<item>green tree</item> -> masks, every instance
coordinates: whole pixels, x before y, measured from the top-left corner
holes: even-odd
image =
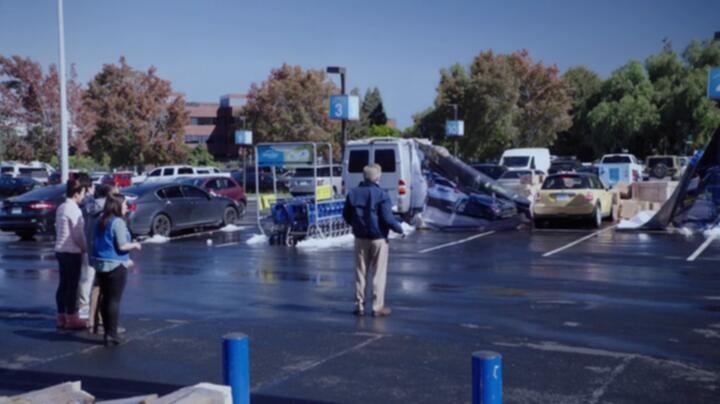
[[[391,127],[387,125],[371,125],[369,131],[369,137],[399,137],[402,135],[401,131],[396,128]]]
[[[207,147],[205,143],[197,145],[195,148],[190,149],[190,148],[186,151],[187,155],[187,164],[195,166],[215,166],[216,164],[215,160],[212,154],[210,154]]]
[[[385,112],[381,94],[378,88],[374,87],[372,90],[368,89],[362,103],[361,109],[360,111],[361,119],[367,122],[368,127],[375,125],[385,125],[387,122],[387,116]]]
[[[574,155],[584,161],[592,161],[595,157],[595,151],[590,137],[591,129],[588,120],[588,114],[600,101],[603,80],[594,72],[582,66],[569,68],[562,77],[568,88],[568,94],[572,101],[572,126],[566,131],[560,133],[552,148],[553,153],[557,155]]]
[[[113,167],[153,164],[165,164],[185,160],[183,129],[188,118],[184,98],[173,92],[170,82],[157,76],[154,66],[145,72],[134,69],[121,57],[118,64],[106,64],[90,83],[84,98],[85,106],[97,116],[97,128],[88,142],[92,156],[98,161],[109,159]]]
[[[328,78],[323,70],[304,70],[300,67],[285,64],[273,70],[267,80],[260,84],[253,84],[248,93],[248,101],[243,110],[253,130],[256,142],[320,141],[335,143],[334,149],[339,150],[339,123],[329,120],[329,95],[337,93],[337,88]]]
[[[647,141],[647,135],[652,133],[657,127],[660,121],[660,116],[657,108],[653,101],[653,87],[642,64],[637,61],[632,61],[613,72],[603,85],[601,102],[591,110],[588,116],[589,123],[593,133],[593,142],[597,154],[618,151],[625,148],[642,156],[646,154],[651,146]]]

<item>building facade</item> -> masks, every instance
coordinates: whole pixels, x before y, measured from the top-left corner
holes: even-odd
[[[242,94],[228,94],[220,97],[219,103],[186,102],[186,108],[189,113],[189,121],[184,130],[184,142],[190,147],[196,147],[201,144],[206,144],[208,150],[217,160],[224,161],[238,157],[238,147],[234,143],[234,133],[236,129],[242,128],[243,123],[239,113],[246,102],[246,96]]]

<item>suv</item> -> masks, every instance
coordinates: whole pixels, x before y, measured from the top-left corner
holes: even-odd
[[[332,177],[329,165],[319,165],[316,167],[317,173],[317,184],[313,185],[313,179],[315,176],[315,170],[311,167],[296,168],[294,175],[290,178],[289,191],[293,196],[304,195],[314,195],[317,186],[332,185],[332,193],[336,195],[340,193],[342,188],[342,165],[332,165]]]
[[[679,156],[661,155],[649,156],[646,160],[646,167],[644,172],[644,176],[653,178],[662,179],[669,177],[673,180],[677,180],[682,174],[683,166]]]

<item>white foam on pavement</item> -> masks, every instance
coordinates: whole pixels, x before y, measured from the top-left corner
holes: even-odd
[[[403,229],[403,231],[406,236],[409,235],[415,231],[416,229],[415,227],[410,225],[405,222],[401,222],[401,225]],[[391,231],[389,235],[390,240],[391,239],[396,239],[401,237],[401,235]]]
[[[251,237],[245,242],[249,245],[256,245],[266,243],[268,243],[268,237],[262,234],[255,234]]]
[[[147,239],[143,240],[143,243],[152,244],[161,244],[169,242],[170,240],[169,238],[164,236],[159,235],[155,235]]]
[[[232,232],[243,231],[241,230],[247,229],[248,226],[239,226],[231,224],[229,224],[219,229],[222,232]]]
[[[654,211],[648,211],[641,211],[630,220],[622,220],[617,227],[619,229],[635,229],[639,228],[651,220],[655,213]]]
[[[354,241],[354,237],[351,233],[337,237],[305,239],[297,243],[296,247],[300,249],[309,250],[315,250],[331,248],[349,247],[353,245]]]
[[[720,238],[720,226],[716,226],[716,227],[711,228],[704,231],[703,233],[706,238],[710,238],[711,237],[716,238]]]

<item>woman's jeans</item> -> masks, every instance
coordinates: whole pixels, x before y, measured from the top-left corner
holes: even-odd
[[[78,253],[74,253],[56,252],[56,256],[59,266],[59,283],[56,295],[57,312],[60,314],[77,314],[77,299],[79,283],[81,273],[82,259],[82,254]]]
[[[127,269],[123,264],[109,272],[103,272],[97,271],[96,275],[100,289],[100,312],[102,316],[104,330],[106,335],[113,337],[117,337],[117,333],[120,302],[126,282],[127,276]]]

